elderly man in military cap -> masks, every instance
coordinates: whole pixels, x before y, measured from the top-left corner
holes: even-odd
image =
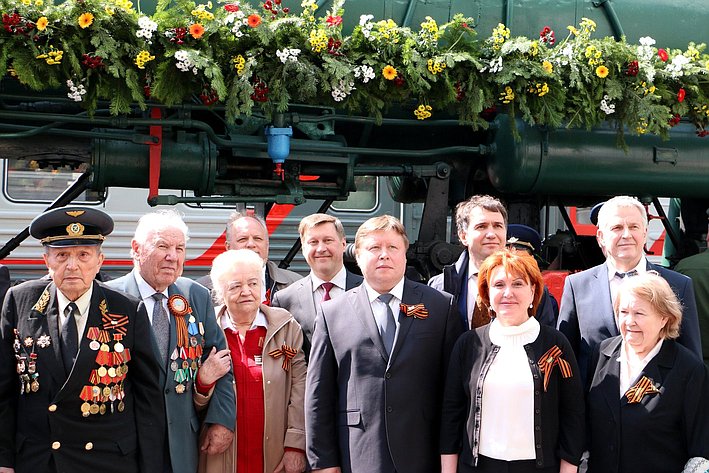
[[[154,453],[163,450],[165,430],[161,394],[158,383],[159,367],[152,353],[149,321],[143,304],[137,299],[111,289],[94,279],[104,261],[100,245],[113,229],[113,220],[99,209],[72,206],[54,209],[34,218],[29,233],[44,245],[44,259],[50,278],[26,282],[10,289],[4,301],[0,326],[0,472],[34,473],[55,472],[90,473],[162,472],[162,456]]]

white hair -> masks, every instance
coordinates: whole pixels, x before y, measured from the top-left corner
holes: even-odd
[[[228,250],[215,257],[212,263],[212,268],[210,272],[210,277],[213,289],[213,298],[217,304],[223,303],[224,289],[221,281],[224,275],[230,270],[238,266],[242,269],[254,269],[261,271],[265,263],[257,253],[248,249],[240,249],[236,250]]]
[[[598,228],[602,230],[606,228],[609,220],[613,214],[618,208],[625,207],[633,207],[637,209],[642,217],[643,220],[644,228],[648,228],[648,219],[646,210],[642,203],[634,197],[628,196],[617,196],[610,199],[601,206],[598,215]]]
[[[169,228],[173,228],[181,231],[185,239],[185,243],[189,239],[187,226],[184,222],[180,213],[173,209],[162,209],[155,212],[144,214],[139,220],[134,235],[133,240],[142,246],[146,244],[150,235],[156,232]],[[136,256],[131,248],[131,257],[135,260]]]

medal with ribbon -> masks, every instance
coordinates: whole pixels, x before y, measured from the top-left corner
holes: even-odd
[[[176,335],[176,346],[171,356],[171,369],[175,372],[174,379],[177,384],[174,388],[179,395],[188,390],[190,382],[196,379],[198,369],[201,365],[201,359],[203,352],[203,343],[198,342],[197,335],[204,335],[204,329],[202,323],[198,324],[187,299],[183,295],[174,294],[168,298],[168,308],[175,319]]]
[[[562,358],[562,351],[556,344],[539,359],[538,363],[540,371],[544,374],[544,391],[546,392],[552,372],[555,366],[559,366],[559,368],[563,378],[568,378],[572,377],[572,372],[570,364]]]
[[[424,319],[428,318],[429,314],[424,304],[406,305],[408,304],[400,303],[400,309],[403,314],[408,317],[413,317],[417,319]]]
[[[660,392],[654,385],[651,379],[645,376],[644,375],[641,379],[626,392],[625,396],[628,400],[629,404],[639,403],[645,395],[659,394]]]
[[[298,351],[285,344],[283,344],[281,348],[272,350],[268,354],[276,359],[283,357],[282,367],[286,372],[289,371],[291,365],[291,361],[296,355]]]

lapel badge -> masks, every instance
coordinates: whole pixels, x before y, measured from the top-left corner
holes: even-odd
[[[41,334],[37,340],[37,345],[41,348],[45,348],[51,345],[51,338],[49,335],[43,334],[42,336]]]
[[[660,392],[654,385],[651,379],[646,376],[642,376],[642,378],[626,392],[625,396],[627,399],[629,404],[640,403],[645,395],[659,394]]]
[[[429,315],[428,311],[424,304],[419,304],[409,305],[402,303],[400,305],[400,311],[404,313],[405,316],[409,317],[413,317],[419,319],[426,319]]]
[[[168,298],[168,307],[171,313],[177,316],[184,316],[192,312],[190,307],[187,299],[183,296],[179,294],[174,294]]]
[[[23,343],[25,347],[30,348],[33,346],[34,342],[33,338],[29,336],[24,338]]]

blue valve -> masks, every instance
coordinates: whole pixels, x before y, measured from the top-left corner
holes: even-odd
[[[277,127],[267,126],[265,129],[265,134],[267,138],[268,146],[268,154],[276,165],[282,164],[289,155],[290,153],[290,138],[293,134],[292,127]]]

